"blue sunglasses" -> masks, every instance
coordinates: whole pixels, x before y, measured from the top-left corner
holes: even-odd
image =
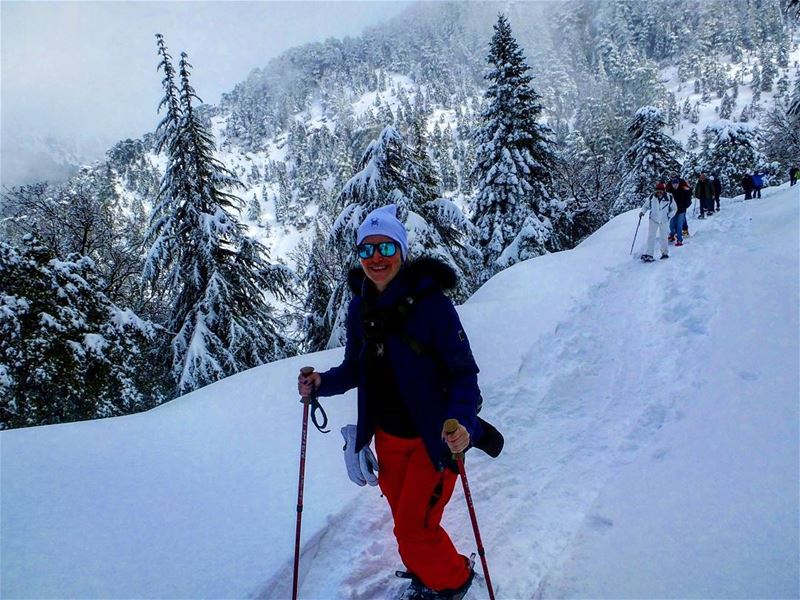
[[[376,249],[382,257],[391,257],[395,255],[397,251],[397,244],[391,241],[387,241],[376,244],[366,243],[359,244],[356,248],[360,259],[366,260],[372,257]]]

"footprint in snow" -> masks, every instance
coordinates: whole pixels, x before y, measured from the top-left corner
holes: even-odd
[[[590,515],[587,518],[588,525],[593,528],[599,530],[604,530],[613,527],[613,521],[610,519],[598,514]]]

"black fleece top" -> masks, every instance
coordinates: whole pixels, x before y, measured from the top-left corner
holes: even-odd
[[[387,343],[387,332],[394,327],[390,314],[376,309],[378,293],[372,282],[365,281],[364,288],[362,315],[365,338],[364,356],[365,360],[365,380],[367,407],[369,418],[373,425],[394,436],[410,439],[419,436],[411,414],[400,394],[395,376],[389,356],[389,347]],[[396,277],[406,277],[402,270]]]

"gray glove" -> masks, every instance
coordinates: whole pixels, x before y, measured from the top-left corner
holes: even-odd
[[[377,485],[378,480],[375,474],[378,470],[378,463],[368,444],[358,452],[355,452],[356,442],[356,426],[351,424],[341,428],[342,435],[345,441],[345,446],[343,447],[345,462],[349,478],[355,483],[360,486],[368,484],[371,486]]]

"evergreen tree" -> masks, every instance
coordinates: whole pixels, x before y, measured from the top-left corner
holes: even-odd
[[[483,279],[488,278],[502,266],[541,254],[556,247],[554,232],[549,218],[551,175],[556,160],[551,150],[550,130],[537,122],[542,110],[538,95],[531,85],[532,78],[522,52],[513,36],[507,18],[501,14],[495,25],[488,58],[490,69],[485,77],[491,82],[485,94],[487,104],[482,114],[483,124],[476,133],[477,153],[473,174],[477,182],[478,192],[472,203],[473,221],[478,230],[479,242],[484,258]],[[504,254],[513,243],[514,247]]]
[[[325,320],[333,324],[329,348],[343,344],[346,312],[350,297],[346,274],[349,269],[359,265],[353,250],[357,229],[367,214],[378,207],[393,203],[398,206],[398,219],[406,224],[409,230],[409,255],[414,256],[434,256],[448,263],[455,271],[458,279],[457,298],[464,299],[470,291],[470,274],[475,255],[474,250],[466,241],[469,224],[461,211],[451,202],[438,196],[439,185],[429,160],[423,150],[409,148],[400,134],[392,126],[388,126],[368,146],[359,165],[360,170],[344,185],[337,204],[342,208],[330,232],[330,247],[342,269],[332,294]]]
[[[761,75],[760,90],[766,92],[772,91],[773,83],[778,75],[778,70],[771,57],[768,53],[764,53],[761,60],[762,66]]]
[[[192,105],[198,99],[189,81],[191,67],[183,52],[180,60],[179,121],[177,127],[160,126],[159,146],[167,152],[167,165],[148,231],[148,240],[151,245],[144,268],[144,280],[169,297],[170,311],[166,326],[171,335],[171,370],[178,394],[187,392],[247,368],[287,356],[293,346],[283,332],[284,325],[264,298],[265,291],[284,299],[287,293],[288,273],[285,268],[269,264],[267,248],[245,236],[245,228],[234,215],[243,208],[243,201],[228,190],[244,187],[227,168],[214,157],[214,140]],[[166,98],[175,93],[175,88],[165,85]],[[162,64],[171,62],[162,52]],[[172,98],[165,102],[172,107]]]
[[[786,177],[789,169],[800,162],[800,124],[796,119],[793,123],[792,117],[782,103],[778,102],[773,109],[765,114],[761,120],[763,140],[763,149],[770,163],[776,164],[782,180]]]
[[[311,241],[302,240],[293,254],[299,281],[304,292],[299,328],[302,333],[301,352],[315,352],[326,348],[331,337],[332,330],[335,324],[330,317],[329,308],[332,292],[336,286],[336,279],[340,274],[340,266],[335,261],[335,254],[329,250],[327,237],[331,224],[323,213],[314,223],[314,236]]]
[[[19,248],[0,241],[0,429],[58,423],[128,414],[152,407],[160,401],[157,370],[146,364],[146,346],[155,339],[156,329],[129,311],[117,308],[102,291],[103,284],[90,257],[73,254],[62,261],[33,235],[26,235]]]
[[[729,120],[731,118],[732,112],[735,106],[735,100],[726,93],[722,96],[722,100],[719,109],[719,116],[721,119],[725,119]]]
[[[650,194],[658,181],[666,181],[670,173],[679,171],[680,165],[677,158],[683,151],[678,143],[662,131],[666,125],[660,111],[650,105],[638,110],[628,129],[631,142],[626,157],[628,171],[623,179],[618,197],[612,209],[614,215],[641,205]]]
[[[412,256],[431,256],[448,264],[456,272],[457,284],[452,294],[457,304],[466,301],[478,283],[472,275],[480,261],[480,252],[468,241],[473,231],[471,224],[458,207],[439,193],[441,185],[427,152],[427,137],[421,124],[417,122],[414,129],[414,138],[407,167],[410,183],[411,201],[409,219],[412,233],[409,240],[409,251]]]
[[[753,101],[756,102],[760,99],[762,89],[762,85],[761,70],[758,64],[754,64],[752,72],[751,88],[753,96]]]
[[[792,96],[787,110],[787,114],[793,126],[798,130],[800,130],[800,75],[795,80],[795,84]]]
[[[18,244],[24,235],[33,234],[56,255],[62,257],[74,253],[92,258],[104,284],[103,292],[115,303],[131,306],[141,303],[141,291],[137,281],[141,270],[141,259],[139,253],[130,249],[140,247],[142,234],[135,203],[125,209],[115,187],[116,179],[107,163],[79,169],[79,173],[61,185],[37,184],[10,189],[3,194],[0,212],[2,228],[7,240]]]
[[[722,120],[706,128],[700,149],[695,160],[684,165],[684,169],[697,173],[704,172],[718,176],[721,182],[723,195],[732,196],[740,193],[740,181],[743,174],[757,169],[764,170],[766,165],[766,158],[759,149],[757,131],[753,125]]]

